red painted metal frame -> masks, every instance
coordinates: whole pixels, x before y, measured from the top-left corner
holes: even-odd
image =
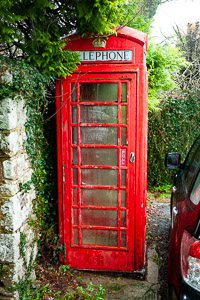
[[[80,172],[82,168],[108,169],[112,169],[118,170],[118,185],[121,180],[120,168],[129,171],[130,171],[131,167],[107,166],[96,166],[92,165],[88,166],[80,165],[80,151],[77,151],[78,155],[78,163],[77,167],[72,164],[72,148],[76,148],[80,147],[80,132],[77,136],[77,145],[71,145],[72,137],[71,129],[69,132],[69,136],[68,141],[63,137],[63,143],[70,148],[63,150],[70,154],[68,167],[67,164],[67,159],[65,162],[65,155],[63,155],[63,163],[66,167],[65,172],[70,174],[69,182],[70,184],[70,189],[64,191],[64,199],[70,199],[70,208],[65,209],[63,210],[64,230],[64,241],[68,242],[70,245],[70,249],[68,248],[66,262],[67,264],[71,262],[71,267],[86,268],[93,268],[93,266],[88,266],[85,261],[84,257],[92,256],[92,253],[85,254],[86,249],[91,252],[97,251],[102,251],[101,256],[105,262],[106,261],[105,257],[110,257],[109,260],[114,255],[116,255],[116,251],[126,251],[123,255],[123,263],[118,261],[117,262],[117,270],[132,271],[127,268],[133,264],[133,262],[129,260],[133,258],[134,248],[133,232],[134,228],[130,228],[129,223],[129,216],[128,214],[129,210],[134,211],[134,202],[130,203],[130,208],[121,208],[119,200],[121,190],[126,190],[126,187],[120,187],[90,186],[82,186],[80,180]],[[107,74],[103,80],[97,81],[100,82],[119,82],[118,102],[95,102],[97,103],[89,102],[70,102],[69,98],[63,110],[63,120],[69,119],[69,129],[72,127],[96,126],[114,127],[118,128],[122,127],[127,128],[129,127],[129,119],[130,111],[129,113],[130,98],[134,99],[134,95],[136,94],[136,88],[135,84],[132,84],[134,91],[132,89],[132,95],[127,99],[127,103],[121,103],[120,94],[121,96],[121,88],[120,74]],[[100,246],[81,245],[81,237],[80,228],[92,228],[88,225],[81,226],[75,225],[72,226],[72,208],[78,208],[80,215],[80,209],[86,208],[95,209],[102,209],[118,210],[118,227],[91,226],[93,229],[97,229],[118,230],[118,247]],[[79,106],[84,105],[105,105],[106,103],[109,105],[115,105],[119,107],[122,105],[127,106],[127,125],[123,124],[113,124],[99,123],[89,124],[85,123],[80,125],[79,115]],[[107,188],[119,191],[118,192],[118,205],[116,208],[110,207],[92,206],[94,207],[85,206],[81,206],[80,201],[80,196],[78,199],[78,207],[72,205],[72,196],[69,191],[73,188],[86,188],[103,189]],[[126,149],[129,156],[129,148],[131,145],[121,147],[123,146],[117,145],[81,145],[81,149],[85,147],[92,148],[96,147],[101,148]],[[120,247],[120,234],[122,230],[128,231],[127,238],[127,247]],[[127,228],[121,228],[120,211],[127,211]],[[77,106],[77,124],[71,122],[71,111],[70,106]],[[73,245],[72,238],[73,240],[73,228],[79,228],[79,245]],[[72,170],[78,167],[78,185],[72,185]],[[97,75],[90,75],[88,81],[88,75],[84,75],[81,78],[81,82],[97,82],[95,79]],[[71,94],[70,85],[73,82],[80,82],[77,78],[77,75],[73,75],[68,82],[67,87],[70,95]],[[128,84],[128,90],[130,90],[130,79],[132,78],[136,84],[136,77],[134,73],[132,76],[128,75],[128,80],[122,80]],[[77,260],[76,258],[73,262],[73,255],[74,251],[81,258],[76,266]],[[101,263],[95,268],[100,269],[107,269],[106,266]],[[121,123],[121,115],[118,110],[118,123]],[[118,138],[121,142],[121,131],[118,129]],[[109,269],[116,270],[116,265],[113,267],[106,265]],[[118,162],[121,161],[120,152],[118,150]],[[129,185],[129,176],[127,173],[127,185]],[[134,174],[135,165],[131,165]],[[79,91],[77,88],[77,99],[79,96]],[[134,117],[135,108],[132,113]],[[71,237],[69,241],[69,231]],[[127,265],[124,265],[124,261],[126,261]],[[136,151],[135,150],[132,146],[132,151]],[[71,210],[71,214],[69,215],[69,210]],[[110,80],[109,81],[105,79],[106,77]],[[127,135],[130,134],[128,130]],[[66,227],[69,229],[65,231]],[[79,248],[75,250],[76,247]]]
[[[73,148],[73,147],[77,148],[78,158],[78,163],[76,168],[72,163],[72,152],[70,150],[71,156],[69,169],[73,172],[73,169],[78,168],[78,179],[79,181],[77,186],[72,184],[72,173],[70,182],[71,186],[71,190],[74,188],[82,189],[80,188],[91,189],[103,189],[118,190],[118,207],[98,206],[91,206],[81,205],[80,200],[80,191],[78,192],[79,198],[78,204],[79,216],[81,215],[81,209],[91,209],[118,210],[118,227],[102,226],[80,225],[75,225],[71,226],[71,244],[73,247],[77,247],[97,249],[111,249],[126,250],[127,248],[121,246],[121,231],[126,231],[126,228],[123,228],[120,226],[121,222],[121,216],[120,212],[125,211],[126,213],[126,208],[120,207],[121,199],[121,190],[126,190],[126,188],[121,186],[121,174],[120,170],[128,170],[127,166],[121,166],[120,161],[121,163],[121,149],[127,149],[127,146],[121,146],[119,142],[121,142],[121,127],[128,128],[128,119],[127,121],[127,125],[121,123],[121,111],[120,109],[122,105],[127,107],[130,101],[129,96],[127,102],[121,102],[121,81],[116,81],[112,80],[108,81],[102,81],[101,79],[100,83],[110,82],[114,82],[118,83],[118,102],[70,102],[69,105],[77,105],[77,124],[81,124],[76,126],[70,122],[70,126],[78,127],[77,128],[78,133],[77,138],[77,146],[72,145],[71,142],[72,137],[70,137],[69,141],[69,147],[72,151]],[[86,105],[113,105],[118,106],[118,124],[102,123],[80,123],[79,116],[80,118],[80,106],[84,106]],[[80,127],[113,127],[118,128],[118,145],[114,146],[115,145],[85,145],[80,143]],[[105,148],[118,149],[118,166],[84,165],[80,165],[80,148]],[[118,230],[118,247],[100,246],[81,245],[81,232],[80,232],[82,228],[91,229],[95,229]],[[109,186],[81,185],[81,169],[109,169],[118,171],[118,187]],[[79,245],[73,244],[73,228],[79,228]],[[73,209],[78,207],[71,203],[71,223],[72,225],[73,213]],[[89,83],[95,83],[99,81],[89,80],[83,80],[80,82]],[[123,81],[123,83],[127,83],[128,91],[129,91],[130,87],[129,82]],[[77,87],[78,93],[78,99],[79,97],[79,91]],[[71,110],[70,112],[70,120],[71,122]],[[131,93],[128,92],[128,96]],[[72,200],[72,194],[71,197]],[[79,221],[80,224],[80,218]]]
[[[130,63],[115,63],[113,66],[112,63],[81,64],[72,76],[57,82],[57,123],[58,171],[59,207],[59,219],[60,241],[65,247],[64,257],[61,258],[64,264],[70,264],[73,268],[87,269],[106,270],[132,272],[144,270],[145,258],[146,190],[147,170],[146,166],[147,162],[147,74],[144,60],[144,56],[146,44],[146,36],[131,29],[126,28],[118,33],[118,37],[112,37],[108,39],[106,49],[130,49],[134,48],[134,61]],[[72,240],[73,236],[71,222],[71,209],[77,207],[72,205],[72,196],[70,192],[70,186],[72,189],[72,177],[71,170],[77,168],[79,173],[78,178],[78,186],[81,187],[80,176],[81,169],[86,167],[91,169],[97,166],[85,166],[80,165],[80,151],[78,151],[78,164],[76,168],[72,163],[72,148],[79,147],[80,136],[77,135],[77,146],[71,145],[71,127],[80,127],[78,119],[76,125],[71,123],[71,105],[76,105],[76,102],[70,103],[70,97],[71,91],[70,86],[71,82],[97,82],[102,82],[109,81],[115,82],[119,82],[119,92],[121,80],[130,83],[130,99],[127,111],[128,138],[129,144],[121,148],[127,150],[127,159],[131,152],[135,152],[135,162],[131,163],[127,160],[127,167],[123,166],[121,168],[127,170],[127,198],[128,208],[121,208],[119,198],[121,190],[126,188],[112,187],[108,187],[108,189],[118,190],[118,204],[117,208],[97,206],[89,207],[91,209],[105,209],[118,210],[118,227],[109,227],[109,230],[118,230],[118,247],[81,245],[81,239],[80,228],[77,224],[72,226],[79,229],[79,245],[73,245]],[[127,247],[120,247],[120,211],[127,209],[127,221],[126,228],[121,229],[128,231]],[[72,42],[67,45],[67,49],[84,51],[87,50],[94,50],[91,41],[82,40],[80,47],[80,40],[76,40],[76,36],[71,37]],[[126,127],[126,125],[107,124],[90,124],[81,124],[81,126],[85,126],[89,125],[94,126],[100,125],[108,127]],[[119,167],[107,166],[98,166],[101,169],[113,169],[118,170],[118,182],[121,182]],[[115,148],[119,149],[122,146],[104,145],[98,145],[99,148]],[[77,116],[79,116],[79,105],[91,105],[91,102],[81,102],[77,107]],[[81,145],[81,148],[88,147],[92,148],[97,145]],[[116,103],[109,102],[108,105],[120,105],[120,102]],[[106,102],[96,102],[95,105],[104,105]],[[80,212],[80,198],[79,196],[78,208]],[[76,91],[78,100],[79,92],[78,88]],[[121,154],[118,150],[118,162]],[[98,190],[106,186],[97,186]],[[118,130],[118,138],[120,138],[120,130]],[[88,208],[88,206],[81,206],[81,208]],[[84,225],[85,229],[91,227]],[[117,121],[120,123],[120,117]],[[97,229],[102,227],[96,226]]]

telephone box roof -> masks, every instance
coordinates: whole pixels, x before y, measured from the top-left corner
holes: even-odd
[[[138,30],[126,26],[120,27],[120,26],[116,28],[116,37],[118,37],[126,39],[137,43],[143,46],[145,45],[145,50],[147,50],[147,34],[144,33]],[[66,39],[72,40],[73,42],[73,39],[79,39],[86,40],[86,38],[81,38],[78,34],[74,34],[66,37]],[[112,35],[115,36],[115,34]],[[95,36],[94,39],[96,38]]]

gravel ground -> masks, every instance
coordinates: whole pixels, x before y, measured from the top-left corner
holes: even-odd
[[[158,299],[167,300],[167,275],[168,253],[169,242],[170,224],[170,202],[169,198],[161,199],[150,199],[149,204],[147,208],[147,231],[148,243],[152,244],[152,243],[156,245],[156,250],[158,254],[159,274],[159,284],[160,286],[158,294]]]

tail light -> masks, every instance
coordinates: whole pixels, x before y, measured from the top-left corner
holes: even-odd
[[[197,290],[200,291],[200,241],[196,239],[192,236],[186,231],[185,230],[182,237],[181,246],[181,269],[183,278],[185,282]]]

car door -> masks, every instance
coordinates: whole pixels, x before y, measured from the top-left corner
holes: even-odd
[[[172,283],[176,288],[178,292],[179,289],[179,278],[181,278],[180,261],[180,248],[183,231],[186,229],[192,234],[195,230],[198,221],[199,215],[199,203],[195,203],[193,193],[195,181],[198,175],[200,164],[200,139],[197,139],[190,151],[183,165],[183,167],[177,174],[175,178],[175,184],[173,188],[172,199],[172,229],[170,238],[169,259],[168,278],[170,283]]]

